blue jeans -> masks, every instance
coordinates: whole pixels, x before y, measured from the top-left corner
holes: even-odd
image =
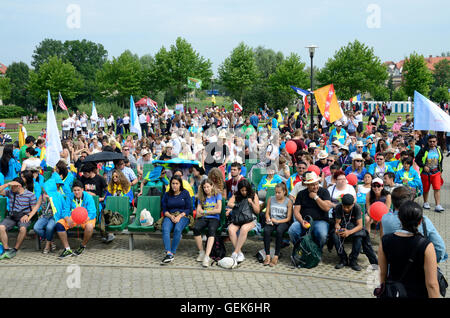
[[[165,251],[175,254],[180,241],[183,229],[189,224],[189,218],[185,217],[181,218],[179,222],[175,224],[169,218],[165,217],[163,221],[162,228],[162,234],[164,245]],[[173,228],[173,238],[171,244],[170,235]]]
[[[34,230],[39,236],[40,237],[44,238],[48,241],[52,241],[55,230],[56,221],[55,220],[53,216],[49,217],[42,217],[37,220],[34,226]]]
[[[314,221],[311,230],[314,241],[318,244],[321,249],[326,244],[329,226],[329,223],[326,221]],[[294,245],[300,240],[300,238],[306,234],[306,229],[303,228],[298,221],[295,221],[290,227],[288,231],[289,236],[291,241]]]

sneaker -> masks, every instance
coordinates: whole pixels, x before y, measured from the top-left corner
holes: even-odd
[[[423,205],[423,208],[426,209],[430,209],[430,204],[427,202],[426,201]]]
[[[78,256],[82,254],[84,251],[86,247],[80,245],[80,247],[76,250],[73,252],[74,256]]]
[[[209,257],[205,255],[203,260],[202,262],[202,266],[205,267],[209,267],[210,265],[210,259]]]
[[[0,259],[10,259],[16,256],[16,250],[11,248],[12,249],[6,250],[5,250],[3,254],[0,257]]]
[[[444,208],[440,205],[436,205],[435,210],[436,212],[440,212],[439,213],[444,211]]]
[[[111,242],[115,239],[115,235],[112,233],[108,233],[108,235],[104,242],[106,243],[110,243]]]
[[[51,241],[51,246],[50,250],[53,252],[55,252],[57,248],[56,245],[57,244],[53,241]]]
[[[238,256],[238,254],[234,252],[231,254],[231,258],[235,259],[236,260]]]
[[[244,254],[241,252],[240,252],[237,257],[236,260],[239,264],[240,263],[244,261],[245,259]]]
[[[71,249],[64,249],[62,253],[59,256],[60,259],[74,255]]]
[[[166,264],[171,263],[174,259],[174,258],[173,254],[166,254],[166,255],[162,261],[162,264]]]
[[[204,260],[205,256],[205,251],[203,250],[198,252],[200,253],[199,254],[196,260],[198,262],[202,262]]]

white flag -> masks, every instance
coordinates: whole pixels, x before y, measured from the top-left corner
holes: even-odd
[[[96,121],[97,122],[98,120],[98,116],[95,105],[95,103],[93,100],[92,110],[91,119],[92,121]]]
[[[137,111],[135,106],[134,101],[132,96],[130,96],[130,131],[138,134],[138,139],[140,140],[142,137],[142,132],[140,124],[138,118]]]
[[[442,131],[446,132],[450,131],[450,116],[438,106],[428,99],[419,93],[420,92],[414,91],[414,130],[425,130]]]
[[[61,143],[60,136],[55,116],[49,90],[48,92],[47,118],[47,122],[46,147],[46,160],[47,166],[54,168],[60,159],[60,154],[63,149]]]
[[[242,112],[243,109],[241,105],[235,100],[233,100],[234,111],[238,112]]]

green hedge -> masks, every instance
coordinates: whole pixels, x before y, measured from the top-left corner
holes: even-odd
[[[0,106],[0,118],[15,118],[27,115],[27,113],[22,107],[14,105],[4,105]]]

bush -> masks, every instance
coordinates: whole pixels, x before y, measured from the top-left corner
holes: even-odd
[[[22,107],[14,105],[2,105],[4,106],[0,106],[0,118],[16,118],[27,115],[27,113]]]

